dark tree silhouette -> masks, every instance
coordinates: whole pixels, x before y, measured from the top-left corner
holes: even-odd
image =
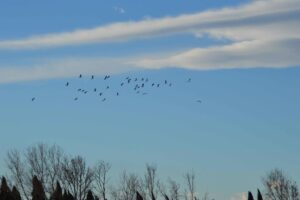
[[[32,200],[46,200],[46,197],[44,189],[41,181],[39,180],[38,180],[37,176],[34,176],[32,180],[32,188],[33,186],[32,195]]]
[[[88,190],[86,200],[95,200],[94,196],[91,190]]]
[[[263,198],[261,193],[259,189],[257,191],[257,200],[263,200]]]
[[[248,200],[254,200],[254,198],[251,192],[249,190],[248,195]]]
[[[20,193],[15,186],[14,186],[12,190],[11,195],[13,199],[14,200],[21,200],[21,196]]]
[[[59,183],[60,182],[57,182],[56,187],[56,188],[52,194],[50,198],[50,200],[63,200],[62,188],[61,187]]]
[[[143,198],[139,192],[137,190],[136,195],[136,200],[143,200]]]
[[[11,193],[10,189],[7,184],[6,178],[4,177],[3,176],[1,182],[0,195],[0,199],[3,200],[11,200]]]

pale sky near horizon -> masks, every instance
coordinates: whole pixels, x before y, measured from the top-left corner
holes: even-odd
[[[300,181],[299,160],[300,120],[300,0],[190,0],[138,1],[134,0],[110,1],[91,0],[87,1],[73,0],[31,1],[13,0],[0,2],[0,101],[1,105],[0,148],[0,174],[6,174],[4,159],[6,152],[13,148],[23,150],[30,145],[40,142],[60,145],[67,153],[83,155],[91,164],[100,159],[111,161],[113,176],[117,177],[123,169],[142,174],[146,163],[156,163],[160,176],[166,179],[170,176],[182,183],[182,173],[192,169],[197,173],[199,193],[209,192],[216,200],[233,200],[242,199],[243,193],[261,186],[261,177],[268,171],[276,167],[281,168],[295,180]],[[127,75],[133,79],[147,77],[149,81],[141,93],[136,95],[133,82],[126,84]],[[78,87],[89,91],[87,95],[77,92]],[[159,88],[150,86],[152,82],[161,84]],[[105,74],[111,74],[111,79],[103,80]],[[103,91],[106,101],[102,102],[103,98],[99,93]],[[166,79],[172,88],[163,83]],[[90,81],[92,73],[96,78]],[[84,74],[80,80],[78,74]],[[92,92],[96,86],[97,92]]]

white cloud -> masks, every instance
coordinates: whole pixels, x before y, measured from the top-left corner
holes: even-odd
[[[46,48],[51,47],[80,44],[124,41],[164,35],[189,33],[199,37],[207,35],[217,40],[225,38],[231,40],[230,44],[213,46],[204,48],[197,48],[174,52],[156,52],[148,55],[119,58],[69,58],[58,60],[48,60],[27,66],[0,66],[0,82],[10,82],[75,76],[79,73],[116,73],[139,69],[158,69],[166,67],[177,67],[198,70],[268,67],[277,68],[300,66],[300,57],[298,53],[300,49],[300,0],[263,0],[252,2],[246,5],[234,8],[228,8],[175,17],[168,17],[157,19],[147,19],[137,22],[130,22],[116,23],[86,30],[79,30],[67,33],[63,33],[35,36],[26,39],[0,41],[0,50],[15,49]]]
[[[245,41],[219,47],[219,46],[207,48],[197,48],[169,56],[164,56],[153,58],[146,58],[133,62],[134,65],[141,67],[150,68],[179,67],[197,70],[225,69],[238,68],[253,68],[260,67],[277,68],[299,66],[300,64],[300,58],[298,54],[300,50],[300,38],[295,39],[269,40],[263,40]]]
[[[80,74],[98,74],[111,74],[123,72],[133,70],[135,70],[135,67],[131,65],[128,65],[125,59],[114,60],[116,59],[94,58],[93,57],[87,58],[74,58],[70,57],[68,58],[60,59],[56,59],[48,60],[50,59],[43,60],[27,66],[2,66],[0,69],[0,83],[9,83],[22,81],[26,81],[48,79],[59,78],[74,77]]]
[[[69,32],[47,34],[47,35],[32,36],[24,39],[8,40],[0,41],[0,49],[19,49],[42,48],[81,44],[124,41],[144,38],[164,35],[188,33],[211,33],[223,37],[231,36],[233,38],[245,38],[249,34],[249,31],[240,32],[240,29],[247,30],[247,27],[262,27],[274,24],[271,28],[277,29],[282,24],[291,23],[287,26],[292,30],[287,29],[283,32],[277,31],[273,32],[273,29],[268,29],[268,36],[264,35],[263,37],[282,37],[282,34],[297,35],[299,28],[294,27],[295,24],[299,25],[300,0],[265,0],[263,1],[256,1],[246,5],[234,8],[226,8],[218,10],[202,12],[194,14],[183,15],[175,17],[168,17],[138,21],[134,21],[110,24],[89,29],[81,29]],[[236,29],[235,33],[244,33],[246,36],[241,36],[231,33],[230,29]],[[252,37],[255,33],[261,35],[262,31],[254,31]],[[226,29],[228,33],[224,35],[221,32]]]
[[[117,6],[113,7],[114,10],[120,14],[124,14],[126,12],[124,8]]]

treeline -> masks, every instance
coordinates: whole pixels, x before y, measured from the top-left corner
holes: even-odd
[[[191,172],[185,173],[184,177],[183,186],[171,178],[166,182],[161,181],[158,176],[156,166],[147,164],[144,176],[139,176],[134,173],[129,173],[124,170],[120,177],[119,181],[113,184],[110,181],[110,173],[111,165],[104,161],[99,161],[93,166],[88,166],[85,160],[82,156],[71,156],[66,154],[61,147],[54,145],[38,144],[29,147],[24,151],[12,150],[7,153],[6,163],[9,175],[9,183],[3,176],[1,184],[0,200],[162,200],[212,200],[208,193],[200,194],[197,189],[195,173]],[[266,174],[262,180],[264,187],[264,195],[266,200],[300,200],[297,183],[284,174],[283,170],[275,169]]]

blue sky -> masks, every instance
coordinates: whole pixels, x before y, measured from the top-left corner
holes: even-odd
[[[112,171],[116,176],[124,169],[142,174],[146,163],[156,163],[162,178],[173,177],[181,183],[183,172],[193,169],[198,177],[198,188],[200,193],[209,192],[215,199],[236,199],[241,193],[261,187],[261,176],[275,167],[282,168],[298,182],[300,178],[298,152],[300,109],[300,82],[299,35],[300,4],[298,0],[226,1],[197,0],[181,1],[88,1],[32,1],[28,2],[15,0],[0,3],[0,73],[1,107],[0,174],[5,173],[4,160],[7,150],[12,148],[23,149],[38,142],[61,145],[68,153],[84,155],[91,164],[102,158],[112,163]],[[127,77],[148,77],[150,82],[161,83],[166,79],[173,83],[172,87],[165,86],[158,88],[146,87],[147,95],[138,95],[127,85],[121,88],[120,84]],[[105,103],[92,91],[94,87],[105,92]],[[90,91],[87,95],[78,94],[76,90],[83,87]],[[105,74],[112,74],[108,81],[102,80]],[[90,74],[95,74],[95,80],[90,80]],[[64,85],[67,81],[71,84],[67,89]],[[84,79],[77,79],[80,72]],[[110,85],[109,91],[105,90],[106,85]],[[191,83],[186,83],[188,78],[192,79]],[[37,97],[32,103],[31,97]],[[121,94],[116,98],[116,91]],[[196,103],[199,98],[203,103]]]

